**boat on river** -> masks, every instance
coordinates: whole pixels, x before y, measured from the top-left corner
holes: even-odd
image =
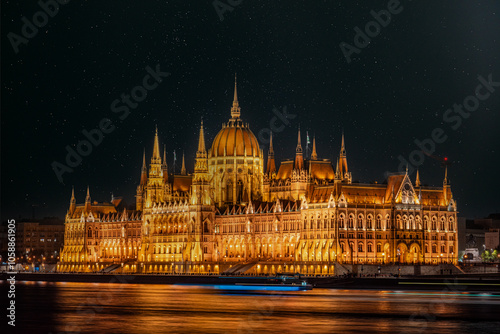
[[[312,290],[313,286],[306,281],[301,279],[300,276],[292,274],[281,274],[275,277],[240,277],[240,281],[233,282],[226,284],[215,285],[215,289],[227,291],[234,291],[238,292],[249,291],[301,291]]]

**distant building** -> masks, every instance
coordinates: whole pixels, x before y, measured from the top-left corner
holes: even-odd
[[[480,254],[485,250],[490,249],[488,250],[494,249],[498,246],[498,242],[500,226],[500,214],[491,214],[487,217],[478,219],[467,219],[463,217],[458,217],[458,246],[459,252],[462,252],[471,254],[472,250],[476,249],[478,251],[473,254]],[[477,262],[482,262],[481,258],[478,256],[474,256],[474,259],[468,261]]]
[[[16,257],[19,258],[18,263],[57,263],[60,252],[64,242],[64,226],[63,221],[57,218],[45,218],[40,220],[21,221],[16,223]]]
[[[485,246],[487,250],[493,250],[499,247],[500,245],[500,229],[495,229],[493,228],[489,230],[491,231],[485,232]]]
[[[206,149],[203,122],[200,127],[193,175],[187,173],[183,156],[181,174],[169,174],[165,154],[161,158],[158,131],[154,137],[153,152],[148,169],[144,155],[140,181],[137,189],[135,210],[122,209],[115,203],[91,203],[89,191],[84,204],[77,204],[73,193],[65,224],[65,242],[59,271],[94,271],[120,264],[126,272],[222,272],[232,266],[232,270],[246,271],[252,269],[256,274],[288,271],[312,274],[333,274],[335,262],[350,264],[426,264],[457,263],[457,242],[456,207],[446,169],[442,186],[431,187],[421,184],[418,170],[413,181],[407,172],[390,174],[385,183],[362,184],[352,181],[343,134],[337,162],[319,158],[314,137],[311,157],[304,157],[299,128],[294,158],[276,166],[271,136],[266,167],[264,153],[249,126],[240,117],[240,110],[235,83],[231,117],[214,138],[211,147]]]

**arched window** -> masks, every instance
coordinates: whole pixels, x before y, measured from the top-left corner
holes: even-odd
[[[358,252],[363,252],[363,244],[362,243],[358,243]]]
[[[376,229],[380,229],[378,230],[382,229],[382,217],[379,215],[378,214],[376,221]]]
[[[361,215],[358,216],[357,227],[358,229],[362,229],[363,227],[363,216]]]
[[[372,249],[372,245],[373,244],[369,243],[367,245],[367,252],[372,252],[373,250]]]
[[[367,217],[367,229],[372,229],[372,217],[373,216],[369,215]]]
[[[354,223],[354,219],[352,215],[350,215],[348,221],[348,228],[353,228]]]
[[[340,215],[339,220],[339,228],[344,228],[345,224],[345,220],[344,215]]]

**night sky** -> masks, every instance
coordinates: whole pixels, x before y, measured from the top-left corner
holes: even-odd
[[[348,164],[354,180],[362,182],[384,181],[386,173],[400,170],[399,155],[408,160],[412,152],[420,150],[414,141],[431,138],[433,130],[441,128],[447,138],[419,165],[422,184],[441,186],[444,174],[441,160],[446,156],[451,162],[449,177],[461,217],[482,217],[499,210],[500,116],[500,83],[489,87],[493,90],[465,119],[443,121],[446,110],[467,99],[472,105],[479,76],[500,82],[500,1],[402,1],[388,24],[348,61],[339,45],[343,42],[354,46],[355,26],[365,31],[365,25],[374,19],[369,11],[387,10],[389,1],[228,1],[234,5],[219,17],[212,1],[71,1],[60,8],[35,35],[19,44],[17,54],[8,36],[22,36],[23,16],[32,23],[34,14],[43,26],[43,15],[36,15],[42,8],[34,1],[2,1],[1,44],[1,199],[2,219],[32,216],[34,208],[36,217],[65,215],[74,185],[78,204],[84,201],[86,186],[90,186],[92,200],[109,201],[112,193],[132,204],[140,176],[143,149],[150,160],[156,124],[162,146],[166,145],[170,170],[173,165],[173,151],[177,156],[177,172],[184,150],[188,172],[193,170],[200,120],[204,119],[207,147],[230,115],[235,71],[238,77],[238,90],[242,116],[256,135],[268,128],[275,108],[297,116],[273,139],[277,161],[294,157],[298,126],[302,130],[304,146],[308,130],[311,140],[315,133],[319,158],[337,159],[343,130],[345,135]],[[52,167],[54,161],[65,164],[66,146],[75,147],[84,137],[82,130],[95,130],[106,117],[115,127],[72,172],[64,173],[60,183]],[[111,103],[144,82],[148,66],[154,70],[158,64],[160,71],[169,73],[125,118],[123,112],[112,112]]]

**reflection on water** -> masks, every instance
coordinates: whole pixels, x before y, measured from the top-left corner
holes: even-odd
[[[248,333],[283,332],[287,333],[352,332],[416,333],[431,331],[462,333],[496,332],[500,326],[500,295],[453,292],[413,292],[315,289],[311,291],[279,293],[265,292],[258,294],[228,294],[207,286],[118,284],[18,282],[16,294],[17,314],[17,329],[25,333],[50,333],[70,332],[93,333],[214,333],[229,332]]]

